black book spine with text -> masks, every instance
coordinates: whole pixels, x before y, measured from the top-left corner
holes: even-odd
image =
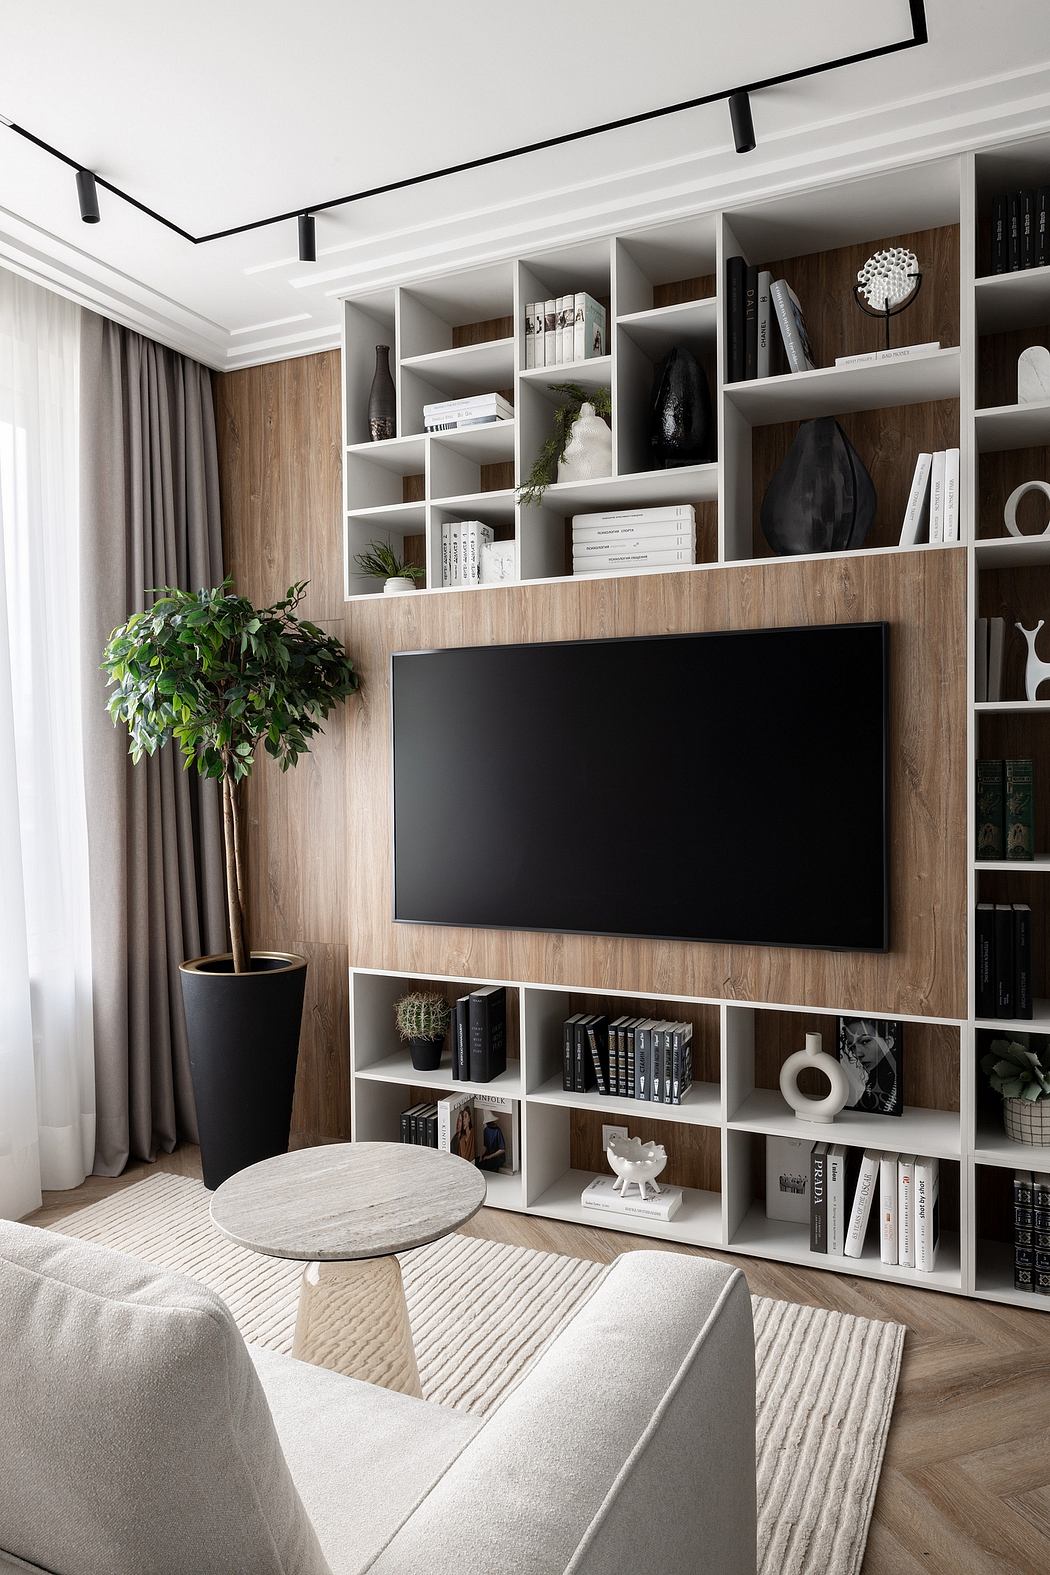
[[[727,260],[727,377],[730,382],[742,381],[744,377],[745,360],[744,297],[747,266],[743,257],[732,257]]]
[[[1015,191],[1008,194],[1007,201],[1007,271],[1018,271],[1021,267],[1021,218],[1022,192]]]
[[[995,913],[994,905],[989,903],[977,904],[975,928],[976,952],[976,1015],[980,1018],[994,1018],[997,1014],[996,978]]]
[[[810,1251],[827,1254],[827,1143],[816,1143],[811,1152],[810,1203]]]
[[[1021,269],[1029,269],[1034,265],[1035,249],[1035,192],[1025,191],[1020,194],[1020,235]]]
[[[636,1098],[636,1074],[634,1041],[633,1034],[629,1034],[626,1020],[620,1031],[620,1036],[622,1044],[625,1073],[625,1097],[631,1099]]]
[[[1034,253],[1033,266],[1038,267],[1050,266],[1050,234],[1047,229],[1050,224],[1050,187],[1040,186],[1035,195],[1034,226]]]
[[[638,1097],[643,1100],[651,1099],[650,1048],[651,1033],[644,1021],[637,1024],[634,1031],[638,1074]]]
[[[573,1090],[578,1093],[585,1093],[588,1088],[588,1071],[589,1059],[586,1038],[586,1030],[592,1020],[591,1016],[582,1013],[574,1026],[574,1055]]]
[[[594,1027],[587,1027],[587,1037],[595,1083],[599,1094],[603,1096],[607,1094],[608,1088],[599,1039]]]
[[[456,1070],[454,1075],[457,1080],[464,1081],[468,1080],[470,1071],[469,1050],[469,997],[464,997],[456,1002],[454,1021]]]
[[[650,1036],[650,1099],[654,1102],[662,1102],[663,1034],[662,1026],[658,1024],[653,1029]]]
[[[563,1022],[563,1090],[571,1092],[575,1090],[575,1026],[580,1014],[575,1014]]]
[[[744,288],[744,378],[750,380],[757,378],[758,316],[758,267],[747,265]]]
[[[1013,911],[1009,904],[996,904],[995,909],[995,949],[996,1017],[1008,1019],[1013,1017],[1013,996],[1014,974],[1013,947]]]
[[[502,986],[491,986],[472,992],[469,997],[469,1075],[472,1082],[488,1082],[506,1071],[506,992]]]
[[[1017,1019],[1030,1020],[1034,1013],[1034,1007],[1031,976],[1032,970],[1032,908],[1026,904],[1013,904],[1013,948],[1014,982],[1013,1016]]]
[[[992,203],[991,236],[991,270],[993,274],[1003,274],[1007,269],[1007,248],[1006,244],[1007,224],[1007,202],[1005,194],[994,196]]]
[[[668,1104],[673,1103],[674,1029],[669,1024],[664,1031],[664,1065],[662,1102]]]

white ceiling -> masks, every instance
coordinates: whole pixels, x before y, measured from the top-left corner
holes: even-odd
[[[275,0],[185,0],[177,7],[146,7],[123,0],[8,0],[0,56],[0,115],[26,127],[197,236],[884,44],[911,34],[907,0],[828,5],[826,0],[575,0],[537,0],[518,11],[497,0],[386,0],[307,0],[294,9]],[[1039,0],[927,0],[930,45],[760,92],[752,99],[759,149],[746,157],[735,155],[723,102],[358,202],[317,216],[317,264],[298,263],[294,221],[195,246],[101,190],[102,224],[86,227],[79,219],[71,171],[0,124],[0,259],[221,368],[296,354],[338,342],[339,296],[351,289],[721,200],[735,200],[791,182],[943,151],[1050,124],[1050,33]]]

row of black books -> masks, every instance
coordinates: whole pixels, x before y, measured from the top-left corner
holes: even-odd
[[[1025,1170],[1015,1170],[1013,1186],[1014,1214],[1014,1288],[1050,1296],[1050,1176]]]
[[[779,348],[782,344],[787,369],[793,372],[813,369],[814,363],[810,342],[799,300],[784,279],[774,281],[771,272],[748,265],[742,256],[727,259],[727,381],[734,382],[764,377],[780,369]]]
[[[519,1105],[510,1097],[482,1096],[458,1093],[434,1102],[424,1102],[402,1112],[400,1116],[400,1139],[402,1143],[443,1149],[490,1172],[516,1172],[520,1169]]]
[[[1032,980],[1032,913],[1029,904],[1004,904],[978,903],[976,910],[976,1017],[984,1019],[1030,1020],[1034,1011]]]
[[[692,1085],[692,1023],[660,1020],[622,1015],[610,1022],[605,1015],[577,1013],[563,1022],[563,1090],[578,1093],[596,1091],[600,1095],[680,1106]]]
[[[1035,832],[1034,823],[1034,762],[1030,759],[979,759],[976,770],[976,859],[983,860],[1031,861],[1034,857]]]
[[[1050,265],[1050,235],[1048,231],[1048,209],[1050,205],[1050,185],[1028,190],[1017,190],[995,196],[992,201],[991,250],[992,274],[998,274]]]
[[[506,1071],[507,1060],[506,1009],[506,991],[504,986],[479,987],[455,1002],[450,1026],[452,1038],[452,1076],[456,1081],[489,1082]]]

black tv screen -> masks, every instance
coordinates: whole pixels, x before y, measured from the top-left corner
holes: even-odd
[[[865,624],[466,648],[395,654],[392,659],[394,861],[394,918],[406,922],[839,949],[884,950],[887,945],[887,624]]]

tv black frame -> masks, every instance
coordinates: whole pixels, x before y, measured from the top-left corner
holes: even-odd
[[[694,945],[721,945],[882,956],[890,951],[889,919],[890,901],[890,813],[889,794],[890,738],[889,673],[891,624],[884,619],[751,628],[673,631],[661,634],[592,637],[578,640],[489,642],[485,645],[443,646],[393,652],[389,654],[389,737],[391,844],[391,923],[402,925],[424,925],[428,927],[555,935],[576,935],[655,942],[673,941]],[[731,636],[755,636],[864,628],[879,629],[882,635],[882,747],[881,800],[883,835],[882,882],[883,891],[882,946],[869,947],[778,941],[742,941],[723,938],[615,931],[543,928],[536,926],[490,924],[473,926],[447,920],[400,918],[396,912],[396,830],[394,724],[394,663],[397,658],[435,656],[447,651],[469,651],[616,644]]]

